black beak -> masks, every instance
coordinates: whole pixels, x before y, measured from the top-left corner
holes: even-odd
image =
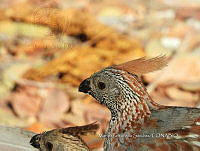
[[[79,88],[79,92],[87,93],[89,93],[87,92],[91,90],[90,85],[90,81],[87,79],[86,79],[80,84]]]
[[[36,135],[34,135],[31,139],[29,143],[31,143],[29,144],[36,148],[40,149],[40,144],[36,141],[38,136],[40,135],[38,134]]]

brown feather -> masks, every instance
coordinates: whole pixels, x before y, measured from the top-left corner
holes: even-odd
[[[122,64],[112,66],[115,68],[132,73],[133,74],[140,75],[144,74],[158,70],[162,69],[163,67],[167,66],[168,58],[165,56],[158,56],[153,58],[147,59],[145,57],[130,61]]]
[[[75,135],[86,135],[90,133],[91,134],[97,133],[96,132],[99,128],[99,124],[96,123],[98,122],[95,122],[90,124],[82,126],[71,127],[60,129],[60,132],[64,134],[69,133]]]

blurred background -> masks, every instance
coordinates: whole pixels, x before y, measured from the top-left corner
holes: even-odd
[[[169,56],[170,60],[168,66],[161,70],[154,73],[150,73],[141,77],[144,83],[154,100],[160,104],[172,106],[179,106],[200,107],[200,0],[111,0],[109,1],[102,0],[0,0],[0,125],[20,127],[37,133],[56,128],[88,124],[97,121],[102,124],[98,133],[104,133],[110,118],[110,113],[106,108],[100,105],[90,96],[78,92],[78,87],[80,82],[95,72],[107,66],[124,62],[145,56],[152,57],[163,55]],[[83,138],[91,148],[95,149],[102,148],[102,139],[97,136],[88,136]]]

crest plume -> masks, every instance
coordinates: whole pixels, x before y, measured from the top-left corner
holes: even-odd
[[[96,132],[99,128],[99,124],[96,123],[98,122],[95,122],[87,125],[81,126],[72,127],[64,128],[60,130],[61,132],[67,134],[65,133],[69,133],[75,135],[83,135],[96,133]]]
[[[165,56],[158,56],[153,58],[147,59],[145,57],[130,61],[122,64],[112,66],[118,69],[122,70],[135,74],[140,75],[144,74],[158,70],[162,69],[163,67],[167,66],[168,58]]]

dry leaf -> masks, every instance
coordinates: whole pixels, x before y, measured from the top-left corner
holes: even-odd
[[[186,91],[183,91],[179,89],[176,87],[169,87],[165,89],[166,93],[170,99],[175,100],[171,102],[176,102],[177,100],[180,104],[177,105],[181,106],[190,106],[192,107],[196,105],[199,98],[198,94],[194,94]]]
[[[38,90],[36,87],[28,86],[24,86],[19,88],[18,89],[18,90],[11,95],[10,101],[14,110],[14,111],[18,116],[23,117],[36,116],[38,113],[39,112],[42,99],[40,95],[39,97]]]
[[[69,110],[70,104],[68,96],[62,91],[58,89],[53,88],[51,89],[44,90],[41,92],[43,97],[42,107],[41,111],[39,115],[39,119],[43,122],[48,122],[55,123],[60,121],[63,114]]]
[[[143,52],[139,49],[137,49],[130,51],[123,52],[111,50],[95,48],[93,48],[86,46],[79,46],[81,47],[76,47],[67,51],[60,56],[51,61],[45,65],[39,68],[35,69],[31,69],[27,71],[24,75],[25,78],[33,80],[44,80],[50,78],[52,82],[52,77],[59,78],[58,81],[69,83],[78,86],[82,80],[86,78],[93,73],[107,66],[120,63],[137,58],[143,55]]]

